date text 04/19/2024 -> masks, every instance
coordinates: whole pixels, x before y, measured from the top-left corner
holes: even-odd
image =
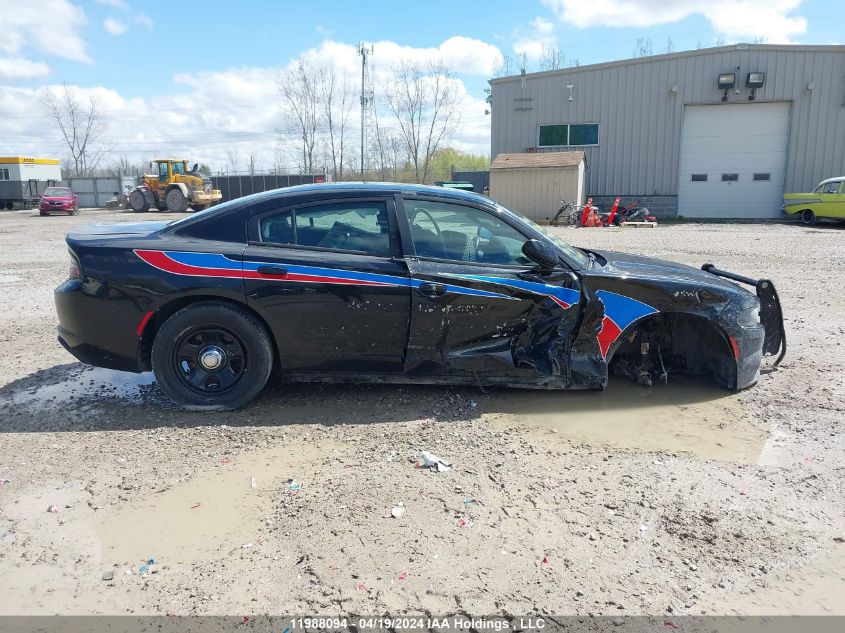
[[[546,624],[542,617],[523,617],[510,619],[498,617],[468,617],[459,615],[438,617],[421,616],[375,617],[360,617],[353,619],[342,617],[300,617],[291,619],[287,632],[313,630],[330,630],[344,631],[349,629],[350,625],[360,630],[427,631],[435,630],[480,631],[489,631],[497,633],[505,631],[543,630]]]

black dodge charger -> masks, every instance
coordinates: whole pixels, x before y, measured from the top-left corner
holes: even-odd
[[[153,371],[160,387],[175,402],[193,409],[233,409],[258,396],[272,372],[289,381],[417,382],[559,389],[604,389],[611,371],[647,385],[677,373],[707,375],[727,389],[742,389],[757,382],[763,355],[786,353],[780,304],[771,281],[745,278],[705,264],[701,270],[660,260],[570,246],[522,216],[480,195],[440,188],[397,184],[343,184],[297,186],[240,198],[173,222],[124,223],[84,227],[66,236],[72,261],[69,278],[55,290],[60,343],[83,363],[132,372]],[[754,285],[755,295],[733,282]]]

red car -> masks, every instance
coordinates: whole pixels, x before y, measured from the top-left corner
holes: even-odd
[[[43,216],[47,215],[51,212],[61,212],[73,215],[77,215],[79,210],[78,198],[68,187],[48,187],[45,191],[41,198],[40,205],[40,215]]]

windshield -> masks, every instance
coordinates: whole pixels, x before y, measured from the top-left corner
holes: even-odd
[[[70,190],[66,188],[52,187],[48,187],[45,191],[43,195],[53,197],[65,197],[70,195]]]
[[[520,213],[511,210],[497,203],[497,208],[504,213],[519,222],[529,226],[546,237],[556,245],[567,257],[581,268],[588,268],[590,265],[590,259],[584,252],[577,248],[570,245],[566,242],[553,234],[548,227],[542,226]]]

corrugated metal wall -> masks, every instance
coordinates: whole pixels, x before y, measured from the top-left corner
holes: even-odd
[[[129,176],[113,177],[68,177],[63,180],[63,184],[69,187],[78,197],[80,207],[87,208],[96,208],[105,207],[107,202],[121,193],[126,193],[133,188],[136,182],[136,178]]]
[[[258,174],[253,176],[221,175],[211,176],[213,186],[221,191],[223,201],[230,200],[256,193],[281,188],[304,184],[312,184],[318,182],[324,182],[325,176],[321,174],[266,175]]]
[[[765,85],[756,92],[756,102],[792,102],[785,188],[789,191],[811,190],[821,179],[845,174],[845,46],[801,46],[737,45],[598,65],[493,80],[491,157],[503,152],[525,152],[537,147],[539,125],[559,123],[599,123],[599,145],[580,147],[587,154],[587,195],[676,195],[683,109],[688,104],[721,104],[722,93],[716,86],[718,73],[736,72],[740,95],[730,91],[728,103],[748,103],[749,89],[744,86],[747,72],[766,72]]]
[[[490,197],[505,206],[521,213],[534,220],[547,220],[554,216],[561,205],[561,198],[571,202],[577,203],[579,196],[579,172],[584,173],[577,167],[561,168],[515,169],[490,169]]]

